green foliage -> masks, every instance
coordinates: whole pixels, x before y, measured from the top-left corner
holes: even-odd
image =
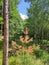
[[[43,54],[43,51],[39,49],[40,50],[35,50],[34,53],[35,54],[37,58],[41,58]]]
[[[0,50],[3,49],[3,41],[0,41]]]
[[[26,54],[23,53],[19,56],[14,56],[9,58],[10,62],[9,60],[9,65],[12,65],[10,64],[15,65],[43,65],[47,64],[48,65],[48,61],[47,63],[49,55],[44,52],[42,55],[44,55],[40,58],[35,58],[37,57],[33,54],[25,53]],[[46,55],[46,56],[45,57],[45,55]],[[11,60],[12,59],[14,60]]]
[[[0,50],[4,49],[3,48],[3,44],[4,44],[3,40],[3,36],[0,36]]]
[[[17,8],[18,8],[18,3],[19,5],[20,0],[16,0],[12,1],[14,0],[9,0],[9,30],[10,36],[10,40],[13,39],[14,35],[20,34],[20,31],[21,33],[24,29],[24,25],[27,23],[25,22],[21,19],[21,18]],[[3,18],[2,13],[3,15],[2,11],[3,13],[3,8],[2,10],[3,6],[3,0],[1,0],[0,3],[0,24],[5,24],[3,22]]]
[[[49,53],[49,40],[42,40],[40,46],[41,44],[41,49],[42,49],[47,52]]]
[[[3,5],[3,1],[1,0],[0,1],[0,24],[4,23],[3,22],[2,12],[4,11],[2,11],[3,9],[2,10]]]
[[[10,29],[9,27],[10,31],[10,40],[14,38],[15,40],[17,35],[17,34],[21,34],[21,33],[24,29],[24,24],[25,26],[26,22],[24,22],[21,18],[17,8],[18,8],[18,2],[20,1],[16,0],[12,1],[14,0],[10,0],[9,3],[10,7],[9,5],[9,10],[10,14],[9,12],[10,24]]]
[[[30,29],[32,30],[30,31],[34,36],[35,39],[49,39],[49,14],[48,16],[49,12],[49,2],[46,0],[28,0],[30,3],[30,8],[28,10],[28,17],[29,17],[27,25],[29,28]]]
[[[14,65],[49,65],[49,54],[43,51],[38,51],[40,52],[36,51],[36,53],[40,55],[39,56],[40,57],[36,57],[39,55],[34,54],[34,53],[29,54],[31,53],[25,53],[21,52],[19,56],[15,56],[14,54],[14,56],[10,56],[8,59],[8,64],[11,65],[11,64]],[[0,51],[0,65],[2,65],[2,51]]]

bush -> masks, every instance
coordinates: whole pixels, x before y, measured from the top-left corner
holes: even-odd
[[[47,40],[43,40],[41,44],[41,49],[49,53],[49,41]]]
[[[39,49],[40,50],[35,50],[34,53],[36,57],[37,58],[41,58],[43,54],[43,51]]]

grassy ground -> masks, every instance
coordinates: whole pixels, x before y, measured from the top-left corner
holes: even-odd
[[[2,65],[2,51],[0,51],[0,65]]]
[[[36,56],[37,54],[37,57],[39,53],[39,55],[41,55],[39,51],[38,53],[37,52],[36,55],[34,53],[30,54],[28,53],[24,54],[26,53],[21,53],[20,55],[16,56],[15,55],[11,56],[8,57],[8,64],[11,65],[49,65],[49,54],[48,54],[44,52],[43,51],[43,55],[41,57],[37,58]],[[3,51],[2,47],[3,49],[3,42],[1,38],[0,45],[0,65],[2,65],[2,60],[3,52],[1,51]]]
[[[14,65],[49,65],[49,60],[45,60],[48,58],[45,57],[49,57],[48,55],[42,58],[35,58],[37,57],[33,54],[31,54],[25,53],[27,54],[22,54],[18,56],[14,56],[16,55],[8,57],[8,64],[11,65],[11,64]],[[2,65],[2,51],[0,51],[0,65]]]

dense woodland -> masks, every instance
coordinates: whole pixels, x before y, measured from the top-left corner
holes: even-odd
[[[18,8],[18,4],[19,4],[21,0],[9,0],[8,4],[8,8],[9,14],[8,12],[9,20],[9,40],[8,44],[9,42],[8,53],[8,64],[6,65],[10,64],[9,65],[13,64],[11,65],[49,65],[49,0],[23,0],[26,2],[30,3],[30,7],[28,9],[27,7],[28,14],[27,12],[28,19],[22,20],[22,19],[19,13]],[[3,2],[5,1],[1,0],[0,1],[0,63],[1,63],[0,65],[2,65],[4,62],[2,62],[2,60],[4,61],[3,58],[3,54],[4,56],[3,51],[3,46],[5,49],[4,45],[6,46],[4,42],[4,41],[5,36],[4,38],[5,34],[4,30],[5,32],[4,28],[5,24],[4,21],[5,23],[4,18],[6,16],[2,16],[4,15],[4,9],[5,9],[3,5],[4,5]]]

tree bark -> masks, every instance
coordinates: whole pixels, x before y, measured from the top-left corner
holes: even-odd
[[[8,65],[8,50],[9,38],[9,23],[8,10],[8,0],[3,0],[3,13],[4,25],[4,43],[3,56],[3,61],[2,65]]]

